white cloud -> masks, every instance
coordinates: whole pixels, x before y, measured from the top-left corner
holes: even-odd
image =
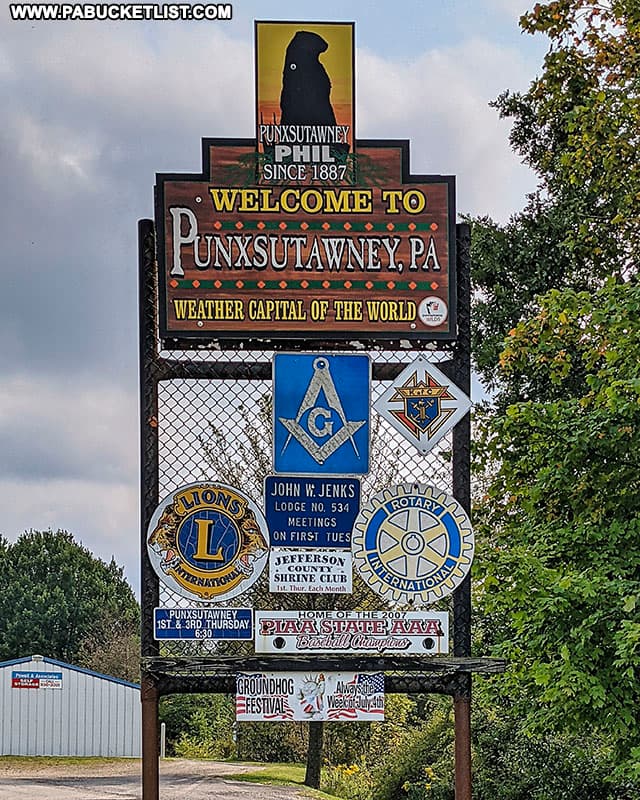
[[[137,458],[134,446],[137,438],[137,400],[135,392],[100,382],[97,378],[77,377],[59,381],[22,375],[9,377],[0,384],[0,448],[4,456],[0,473],[8,478],[29,480],[31,474],[46,482],[59,477],[70,480],[100,480],[106,483],[135,482],[137,474]]]
[[[253,55],[250,37],[234,38],[232,25],[32,24],[0,23],[0,98],[4,113],[0,138],[3,180],[4,289],[0,296],[3,378],[0,388],[1,529],[11,539],[27,528],[67,528],[102,558],[116,557],[136,583],[138,562],[136,324],[137,259],[135,233],[137,217],[151,215],[154,172],[199,172],[201,138],[207,136],[251,137],[254,133]],[[504,219],[520,207],[534,180],[508,148],[508,126],[487,103],[508,86],[521,89],[531,77],[519,52],[476,37],[449,47],[427,49],[411,62],[396,62],[361,48],[357,54],[357,135],[362,138],[410,138],[412,171],[457,174],[459,210]],[[491,0],[515,8],[516,0]]]
[[[20,374],[0,383],[0,450],[3,454],[0,476],[0,495],[3,499],[0,530],[9,540],[14,540],[25,530],[65,529],[105,562],[113,556],[125,569],[129,581],[137,588],[139,580],[139,539],[137,398],[134,392],[84,377],[57,381]]]
[[[359,52],[358,116],[356,121],[360,137],[411,138],[413,171],[452,174],[457,176],[460,210],[467,213],[488,214],[503,222],[523,205],[525,196],[535,185],[534,177],[519,161],[508,145],[509,126],[489,104],[506,86],[507,76],[511,86],[517,88],[526,84],[528,78],[524,64],[517,51],[498,47],[484,40],[474,39],[449,48],[431,50],[410,65],[390,63],[366,51]]]
[[[249,135],[251,131],[253,83],[251,44],[233,38],[214,27],[174,26],[170,35],[155,34],[153,39],[143,26],[69,23],[46,30],[38,29],[36,43],[24,28],[17,26],[8,46],[10,55],[21,64],[20,75],[15,82],[41,88],[26,98],[31,108],[38,108],[47,117],[62,116],[78,130],[87,130],[99,124],[115,129],[127,125],[131,148],[137,149],[143,146],[140,136],[153,130],[161,137],[169,130],[180,129],[183,134],[195,126],[202,135],[212,135],[202,130],[215,119],[216,127],[226,128],[229,119],[233,129],[221,131],[220,135]],[[245,119],[244,131],[237,132],[239,118]],[[49,100],[55,97],[61,102],[57,109]]]
[[[58,193],[71,194],[79,189],[83,191],[92,189],[91,181],[95,176],[96,168],[101,151],[100,145],[95,136],[83,134],[77,130],[58,123],[44,124],[25,111],[8,115],[7,126],[16,145],[16,154],[30,170],[32,179],[36,178],[41,188]]]
[[[21,481],[0,478],[0,497],[4,498],[0,532],[11,542],[26,530],[66,530],[98,557],[107,562],[114,556],[118,564],[124,567],[127,578],[134,588],[139,587],[139,516],[136,484],[106,484],[99,481],[77,480]]]
[[[522,15],[531,10],[533,3],[529,0],[489,0],[489,5],[497,10],[497,11],[506,13],[516,24]]]

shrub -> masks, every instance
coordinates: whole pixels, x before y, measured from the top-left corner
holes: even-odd
[[[305,761],[307,752],[308,732],[308,723],[247,722],[237,724],[237,750],[238,758],[245,760],[267,762],[300,762]]]
[[[235,738],[235,713],[233,699],[228,695],[210,694],[200,695],[175,695],[162,699],[160,706],[160,720],[166,723],[167,737],[167,753],[180,757],[221,759],[233,757],[236,751]]]
[[[414,727],[410,727],[398,732],[393,747],[387,746],[386,754],[372,768],[373,784],[372,799],[377,800],[399,800],[406,797],[412,800],[422,800],[422,796],[431,800],[453,800],[452,780],[453,776],[453,724],[450,698],[435,698],[430,718]]]
[[[520,721],[488,715],[474,720],[473,732],[474,742],[474,797],[478,800],[633,800],[640,797],[640,787],[616,782],[612,779],[612,758],[606,747],[594,737],[561,735],[550,733],[543,736],[529,736],[522,729]]]
[[[321,790],[345,800],[371,800],[372,778],[363,758],[359,764],[330,766],[323,769],[322,773]]]

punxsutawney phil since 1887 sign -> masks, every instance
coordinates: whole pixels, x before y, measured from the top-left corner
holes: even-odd
[[[203,172],[195,175],[157,175],[156,216],[160,273],[160,328],[163,339],[306,339],[367,340],[430,340],[455,338],[455,182],[452,176],[409,174],[409,142],[358,140],[355,135],[354,27],[352,23],[256,22],[256,134],[254,139],[203,139]]]

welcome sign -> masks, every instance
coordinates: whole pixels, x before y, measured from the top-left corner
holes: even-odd
[[[202,173],[195,175],[157,175],[156,210],[160,297],[160,328],[162,338],[212,340],[239,339],[430,340],[455,338],[455,179],[451,176],[409,174],[409,142],[356,140],[354,130],[353,24],[342,23],[256,23],[256,139],[204,139]]]

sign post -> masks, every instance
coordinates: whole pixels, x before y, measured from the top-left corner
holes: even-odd
[[[168,693],[235,692],[237,719],[309,720],[310,732],[306,784],[318,787],[323,720],[382,719],[385,692],[448,694],[455,703],[456,800],[471,800],[470,707],[472,672],[500,671],[497,661],[471,658],[470,571],[474,544],[470,520],[470,333],[469,226],[456,224],[454,176],[411,173],[408,141],[357,139],[355,128],[354,23],[258,22],[255,27],[256,67],[255,138],[204,138],[199,173],[156,175],[155,220],[139,223],[140,292],[143,800],[158,800],[158,698]],[[452,593],[452,614],[440,603]]]

